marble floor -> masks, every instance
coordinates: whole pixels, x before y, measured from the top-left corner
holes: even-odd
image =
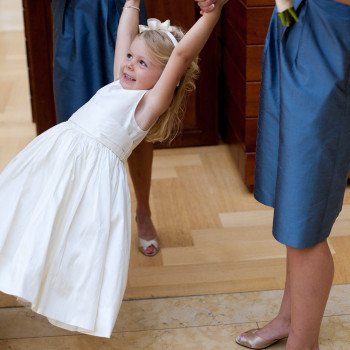
[[[65,349],[76,350],[113,350],[122,349],[177,350],[190,349],[224,350],[243,349],[234,342],[235,336],[245,330],[262,326],[276,314],[283,292],[279,290],[266,291],[209,295],[141,300],[124,301],[113,333],[110,339],[99,338],[71,333],[52,326],[43,318],[22,307],[0,309],[0,349],[15,350],[61,350]],[[321,328],[320,349],[325,350],[350,350],[350,285],[335,285],[332,289]],[[281,341],[270,349],[285,349],[285,342]]]
[[[130,287],[128,300],[124,301],[111,339],[98,338],[73,333],[51,326],[46,319],[19,305],[12,298],[0,293],[0,350],[133,350],[137,349],[164,350],[203,349],[214,350],[243,349],[234,343],[235,336],[245,330],[262,326],[276,314],[282,297],[282,291],[275,287],[262,275],[253,277],[261,285],[260,290],[255,283],[254,290],[246,276],[241,276],[239,292],[229,293],[235,289],[215,282],[217,288],[205,286],[205,279],[198,288],[202,293],[185,290],[181,284],[181,277],[176,282],[176,291],[172,295],[170,289],[175,289],[175,284],[168,286],[165,294],[177,296],[151,298],[154,289],[149,289],[149,298],[133,298]],[[20,0],[0,0],[0,169],[35,136],[35,127],[31,119],[23,30]],[[350,284],[342,284],[342,280],[348,280],[349,271],[347,267],[346,240],[350,217],[350,198],[348,190],[345,197],[347,206],[343,220],[339,222],[333,244],[336,252],[345,247],[340,255],[338,283],[333,286],[323,320],[320,339],[320,349],[350,350]],[[175,216],[172,221],[161,221],[159,213],[165,210],[154,198],[166,195],[161,191],[163,178],[174,179],[182,165],[176,169],[156,167],[153,178],[158,181],[153,197],[158,227],[163,227],[163,247],[167,246],[167,253],[152,259],[143,258],[134,248],[132,255],[131,270],[141,271],[137,278],[160,284],[157,275],[150,273],[177,255],[170,256],[174,249],[191,249],[192,237],[179,229],[185,225],[190,233],[191,219]],[[257,212],[262,210],[244,188],[238,175],[231,178],[220,179],[235,189],[236,200],[225,198],[227,203],[212,202],[223,213],[224,204],[235,213],[221,214],[221,221],[212,214],[208,208],[192,216],[191,220],[205,217],[197,226],[202,236],[207,234],[203,227],[215,226],[217,220],[222,223],[219,239],[226,239],[231,218],[243,230],[244,223],[237,223],[237,212],[246,211],[246,220],[257,220]],[[206,155],[207,164],[228,167],[232,167],[222,145],[198,152]],[[188,178],[201,172],[198,160],[202,155],[192,156],[193,150],[184,150],[181,159],[192,162],[196,168],[189,168],[186,172]],[[167,158],[171,164],[178,155],[170,150],[156,152],[156,160]],[[202,259],[202,263],[214,263],[206,260],[207,253],[196,257],[197,261],[188,261],[183,270],[188,270]],[[271,216],[264,214],[259,225],[269,230]],[[274,252],[275,261],[281,260],[280,269],[283,273],[283,254],[279,250]],[[175,225],[177,236],[180,241],[176,241],[168,225]],[[285,342],[280,342],[270,349],[285,349]],[[144,270],[136,270],[139,266],[149,267],[146,277],[142,276]],[[168,263],[167,275],[173,271],[172,263]],[[228,187],[216,187],[220,189],[226,195]],[[212,249],[212,241],[203,242]],[[249,228],[245,228],[247,234],[252,235]],[[179,200],[175,205],[185,204]],[[230,260],[231,253],[224,258]],[[174,279],[173,275],[168,275],[168,279]],[[200,267],[204,274],[206,267]],[[212,270],[213,277],[218,270]],[[192,252],[188,257],[194,259]],[[275,284],[281,286],[282,280]],[[202,252],[197,248],[196,254]]]

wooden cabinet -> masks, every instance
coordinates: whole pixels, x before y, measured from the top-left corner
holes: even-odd
[[[27,48],[33,119],[36,123],[38,135],[55,124],[55,114],[52,81],[52,25],[51,0],[23,0],[26,42]],[[183,133],[173,142],[172,146],[188,146],[209,145],[218,144],[218,70],[219,54],[217,30],[215,30],[205,47],[200,56],[201,75],[197,83],[197,91],[190,96],[183,124]],[[181,26],[188,30],[199,16],[199,9],[194,0],[145,0],[148,16],[157,18],[163,21],[169,18],[172,24]],[[158,145],[162,147],[167,145]]]
[[[222,119],[220,130],[225,141],[232,145],[232,154],[238,166],[245,184],[252,188],[254,181],[255,155],[258,113],[261,71],[261,59],[264,43],[275,1],[271,0],[230,0],[224,8],[222,20],[222,81],[220,95],[220,101],[221,107],[220,112]]]

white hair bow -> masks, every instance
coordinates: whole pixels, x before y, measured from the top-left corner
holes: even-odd
[[[153,18],[151,18],[147,20],[147,26],[145,25],[139,25],[139,32],[141,33],[148,30],[156,30],[164,32],[169,38],[172,42],[175,48],[178,43],[178,42],[175,37],[171,32],[174,28],[170,25],[170,21],[169,19],[164,22],[161,22],[160,20]]]

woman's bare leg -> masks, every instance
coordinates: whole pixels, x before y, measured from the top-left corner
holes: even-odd
[[[278,315],[271,321],[260,330],[256,334],[264,339],[269,340],[280,339],[284,338],[288,336],[290,330],[291,318],[291,302],[290,279],[290,269],[288,255],[287,253],[287,259],[286,276],[285,287],[283,297]]]
[[[151,219],[151,212],[149,203],[151,182],[153,155],[153,144],[145,141],[142,141],[134,150],[128,160],[129,169],[135,192],[137,204],[136,212],[138,232],[139,237],[149,241],[157,237],[157,232]]]
[[[334,275],[334,268],[333,259],[327,241],[324,241],[310,248],[298,249],[287,246],[287,253],[289,261],[290,274],[291,314],[291,327],[286,349],[289,350],[301,349],[306,350],[319,350],[319,335],[322,319],[330,291]]]
[[[289,335],[286,350],[319,350],[318,340],[321,323],[333,280],[334,272],[334,263],[326,240],[310,248],[297,248],[287,247],[287,268],[285,290],[278,316],[256,333],[262,338],[268,340],[280,339]]]

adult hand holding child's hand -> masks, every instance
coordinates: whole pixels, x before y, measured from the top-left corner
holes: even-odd
[[[205,12],[209,12],[213,10],[215,6],[215,4],[214,6],[216,0],[195,0],[200,8],[201,8],[201,14],[203,14]]]
[[[201,15],[205,14],[203,13],[206,12],[210,12],[212,11],[218,6],[222,7],[224,5],[229,1],[227,0],[193,0],[196,1],[201,10]]]
[[[226,2],[227,4],[228,0],[195,0],[200,8],[201,10],[201,12],[199,13],[203,14],[206,12],[210,12],[214,10],[214,8],[218,5],[223,6]]]

